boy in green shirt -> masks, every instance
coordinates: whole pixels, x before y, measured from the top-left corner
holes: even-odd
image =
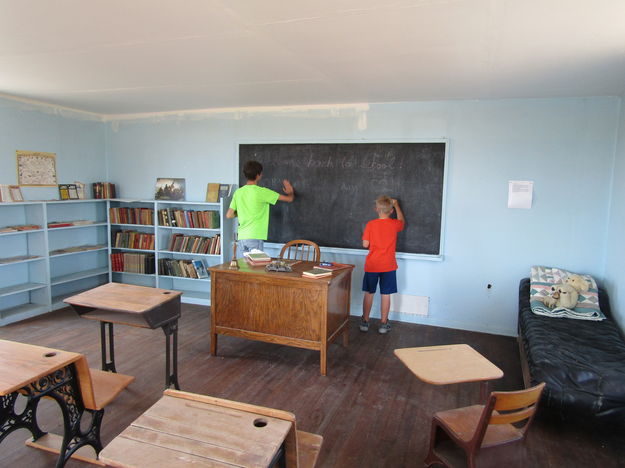
[[[269,214],[269,205],[273,205],[278,201],[292,202],[294,198],[294,189],[288,180],[283,180],[283,187],[284,195],[264,187],[260,187],[258,183],[262,177],[263,165],[256,161],[247,161],[244,166],[243,172],[247,180],[246,184],[235,191],[231,204],[226,214],[227,219],[238,217],[239,224],[238,231],[238,256],[242,257],[244,253],[254,249],[263,250],[264,244],[268,234]]]

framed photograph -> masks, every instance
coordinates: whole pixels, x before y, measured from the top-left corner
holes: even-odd
[[[18,184],[24,186],[57,186],[56,167],[56,153],[50,153],[18,150],[16,153]]]
[[[79,196],[77,186],[76,184],[68,184],[69,199],[72,200],[79,199]]]
[[[68,200],[70,199],[69,192],[69,185],[67,184],[59,184],[58,186],[59,192],[59,196],[61,200]]]
[[[155,198],[157,200],[185,200],[185,178],[158,178],[156,183]]]
[[[20,201],[24,201],[20,186],[16,185],[9,185],[9,190],[12,201],[16,202]]]
[[[205,279],[209,277],[208,273],[204,264],[202,260],[193,260],[192,263],[195,269],[198,278],[201,279]]]

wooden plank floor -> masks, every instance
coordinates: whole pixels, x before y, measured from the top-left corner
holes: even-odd
[[[504,378],[493,384],[495,390],[511,390],[523,387],[516,342],[514,338],[395,322],[391,334],[378,335],[376,322],[367,335],[358,331],[356,318],[352,318],[349,348],[333,344],[328,353],[328,377],[320,376],[318,352],[220,336],[218,357],[210,357],[208,335],[210,315],[207,307],[183,305],[179,334],[179,381],[183,390],[293,411],[301,429],[323,435],[324,441],[318,467],[420,467],[426,455],[432,412],[476,403],[479,398],[479,384],[473,383],[438,387],[420,382],[392,355],[395,348],[456,343],[470,344],[504,371]],[[539,418],[530,433],[527,443],[507,459],[504,466],[545,467],[625,467],[625,447],[622,434],[610,428],[582,428],[572,424]],[[102,427],[102,440],[105,445],[159,398],[164,386],[164,336],[162,331],[116,326],[115,343],[117,371],[136,376],[136,381],[106,409]],[[0,338],[85,353],[92,367],[100,367],[99,323],[81,319],[67,308],[45,316],[0,328]],[[28,433],[22,429],[9,436],[0,446],[0,466],[32,468],[54,466],[55,456],[24,446]],[[44,430],[61,433],[60,414],[54,402],[45,400],[40,406],[40,424]],[[69,461],[68,468],[93,466],[77,461]]]

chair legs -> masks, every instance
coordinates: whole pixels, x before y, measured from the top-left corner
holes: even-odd
[[[475,468],[475,457],[470,453],[466,451],[466,448],[459,444],[445,431],[444,427],[440,425],[436,419],[433,419],[431,428],[430,441],[428,453],[424,461],[424,466],[429,467],[436,465],[441,465],[449,468],[453,468],[458,462],[462,464],[465,460],[467,468]],[[436,453],[436,447],[448,441],[456,446],[459,452],[451,460],[455,460],[451,466],[447,460],[446,460]]]
[[[437,455],[434,450],[437,440],[438,433],[445,434],[434,419],[431,426],[430,441],[428,453],[424,461],[425,466],[429,467],[436,464],[446,465]]]

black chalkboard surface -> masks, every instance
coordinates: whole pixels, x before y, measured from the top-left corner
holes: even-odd
[[[293,184],[296,196],[293,203],[278,202],[271,208],[268,242],[282,243],[299,238],[313,241],[321,246],[362,249],[361,235],[367,222],[377,217],[374,207],[375,198],[383,194],[398,199],[406,219],[405,229],[398,235],[397,252],[436,255],[440,254],[445,162],[445,143],[330,143],[308,144],[239,144],[239,166],[241,171],[246,160],[260,161],[264,167],[261,185],[282,193],[282,179],[288,179]],[[247,183],[241,174],[240,185]]]

